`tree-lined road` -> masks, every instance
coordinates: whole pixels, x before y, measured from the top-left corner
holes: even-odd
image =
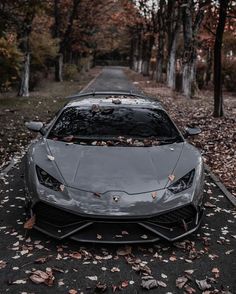
[[[1,209],[0,224],[0,293],[38,293],[67,293],[73,289],[81,293],[95,293],[96,285],[100,282],[99,288],[107,286],[107,293],[121,289],[123,293],[146,293],[140,285],[145,274],[152,276],[159,281],[159,287],[149,291],[152,293],[194,293],[202,293],[201,287],[205,289],[209,286],[211,290],[218,289],[214,293],[236,293],[235,273],[236,269],[235,247],[236,243],[236,213],[231,204],[207,176],[205,186],[206,210],[201,227],[198,232],[174,244],[162,241],[156,244],[142,246],[136,245],[120,250],[120,246],[112,246],[85,244],[80,244],[67,240],[62,242],[54,240],[34,230],[27,232],[22,228],[25,221],[24,208],[24,188],[22,162],[10,171],[4,180],[0,180],[0,205]],[[85,90],[135,90],[132,83],[128,81],[121,68],[106,68],[100,76]],[[35,269],[50,272],[50,268],[55,279],[51,287],[47,285],[52,279],[45,280],[43,284],[35,284],[29,278]],[[196,280],[204,280],[208,277],[207,281],[196,283]]]

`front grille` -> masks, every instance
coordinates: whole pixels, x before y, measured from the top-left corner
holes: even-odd
[[[190,221],[192,219],[196,216],[197,211],[196,210],[192,205],[188,205],[169,212],[167,213],[162,214],[158,216],[150,218],[149,221],[158,224],[163,224],[163,225],[167,224],[180,223],[184,220],[186,222]]]
[[[70,212],[64,210],[44,203],[40,202],[33,207],[33,211],[35,214],[37,219],[44,221],[56,226],[68,226],[79,222],[90,221],[96,222],[115,223],[135,223],[139,222],[146,221],[156,224],[163,225],[171,225],[179,223],[182,223],[182,221],[188,222],[192,220],[196,215],[197,211],[192,205],[188,205],[177,209],[154,217],[148,218],[135,218],[131,219],[115,218],[106,218],[87,217],[79,216]]]
[[[67,212],[61,209],[56,208],[50,205],[44,204],[46,203],[38,202],[33,208],[33,212],[35,213],[37,221],[37,219],[45,221],[51,224],[54,224],[58,226],[65,226],[70,225],[77,222],[84,221],[81,217],[76,215],[69,212]]]

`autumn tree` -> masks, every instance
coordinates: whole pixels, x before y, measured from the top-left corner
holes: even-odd
[[[13,0],[8,1],[2,0],[0,6],[0,12],[1,24],[5,22],[4,29],[7,30],[15,30],[19,44],[19,48],[23,54],[23,60],[21,74],[21,78],[18,96],[29,96],[29,89],[30,67],[30,45],[29,40],[32,29],[32,24],[36,14],[43,10],[46,4],[46,1],[26,0],[27,1]]]

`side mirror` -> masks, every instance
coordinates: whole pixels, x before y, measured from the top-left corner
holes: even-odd
[[[192,136],[197,135],[201,133],[201,129],[197,127],[186,127],[184,131],[184,136],[185,138],[189,136]]]
[[[26,122],[25,125],[29,130],[35,132],[39,132],[43,135],[45,134],[44,127],[43,129],[44,125],[42,122],[30,121],[31,122]]]

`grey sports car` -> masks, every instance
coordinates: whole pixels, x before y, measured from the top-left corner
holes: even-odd
[[[50,123],[46,125],[40,122],[30,122],[26,124],[29,129],[41,133],[37,140],[30,145],[27,155],[25,174],[26,194],[26,204],[31,216],[36,215],[35,229],[59,239],[68,237],[74,240],[87,242],[114,243],[126,243],[153,242],[163,238],[170,241],[174,241],[193,232],[199,227],[203,212],[202,206],[203,196],[204,172],[203,160],[198,150],[185,140],[185,135],[197,134],[200,130],[188,128],[183,136],[174,124],[160,103],[149,100],[144,96],[132,93],[96,92],[69,97],[69,103],[64,106]]]

